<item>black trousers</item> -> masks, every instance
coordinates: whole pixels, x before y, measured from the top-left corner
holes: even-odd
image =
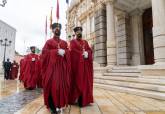
[[[7,80],[10,79],[10,70],[5,70],[4,75],[6,80],[7,78]]]
[[[53,113],[57,113],[56,108],[54,105],[52,96],[50,95],[48,100],[49,104],[49,106],[51,110]]]
[[[81,95],[78,99],[78,104],[81,108],[82,106],[82,97]]]

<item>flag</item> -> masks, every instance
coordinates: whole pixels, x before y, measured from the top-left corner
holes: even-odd
[[[69,4],[69,0],[66,0],[66,3]]]
[[[57,0],[57,5],[56,9],[57,7],[56,12],[56,17],[58,22],[59,18],[59,0]]]
[[[52,29],[52,21],[53,23],[52,12],[53,8],[51,8],[50,21],[50,29]]]
[[[45,29],[45,37],[46,35],[45,40],[47,37],[47,16],[46,16]]]

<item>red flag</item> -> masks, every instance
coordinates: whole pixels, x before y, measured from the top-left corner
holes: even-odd
[[[58,23],[59,17],[59,0],[57,0],[57,8],[56,6],[57,10],[56,8],[56,15],[57,21]]]
[[[52,29],[52,24],[53,20],[52,15],[52,9],[54,8],[51,8],[50,21],[50,29]]]

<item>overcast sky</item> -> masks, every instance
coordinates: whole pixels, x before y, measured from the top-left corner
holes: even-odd
[[[16,51],[24,55],[25,47],[30,47],[28,46],[34,45],[40,48],[42,48],[45,42],[45,24],[46,16],[48,16],[48,23],[50,19],[50,11],[52,6],[53,8],[53,21],[56,22],[56,0],[8,0],[8,2],[4,8],[0,7],[0,19],[8,24],[12,26],[17,29],[16,38]],[[66,39],[65,29],[66,19],[65,13],[67,8],[66,0],[59,0],[60,4],[60,22],[61,22],[63,27],[62,30],[62,39]],[[48,31],[48,36],[49,38],[50,34]],[[1,3],[2,0],[0,0]],[[49,23],[48,26],[49,28]],[[25,40],[25,44],[24,42]]]

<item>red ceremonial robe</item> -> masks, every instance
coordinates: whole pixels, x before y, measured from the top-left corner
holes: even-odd
[[[18,63],[12,63],[11,70],[11,79],[14,79],[12,80],[16,79],[18,75],[18,71],[19,67]]]
[[[72,67],[71,74],[71,86],[69,98],[70,99],[69,103],[72,104],[73,104],[77,101],[75,100],[80,100],[81,104],[81,106],[85,106],[91,103],[93,103],[93,58],[92,51],[87,42],[87,41],[80,39],[81,40],[74,39],[70,41],[71,57],[71,69]],[[88,53],[88,57],[86,60],[83,55],[83,51],[87,51]]]
[[[39,75],[37,81],[37,86],[38,88],[42,88],[43,87],[42,84],[42,79],[41,66],[41,54],[39,57],[40,61],[39,62]]]
[[[70,55],[67,44],[66,42],[60,39],[55,38],[51,38],[53,39],[48,40],[45,45],[42,51],[42,69],[43,81],[44,97],[44,101],[47,108],[50,108],[49,100],[47,100],[51,97],[52,97],[54,106],[59,108],[64,107],[68,105],[69,83],[70,84],[69,78],[70,74]],[[64,57],[58,55],[58,49],[61,48],[65,50],[65,53]]]
[[[37,80],[39,76],[40,72],[39,66],[40,62],[39,64],[39,58],[37,54],[35,54],[31,53],[31,54],[26,55],[24,63],[25,67],[24,68],[24,75],[22,81],[23,79],[24,87],[27,89],[35,89],[37,85]]]
[[[20,73],[19,80],[22,81],[23,81],[24,75],[25,62],[25,58],[22,58],[20,61]]]

